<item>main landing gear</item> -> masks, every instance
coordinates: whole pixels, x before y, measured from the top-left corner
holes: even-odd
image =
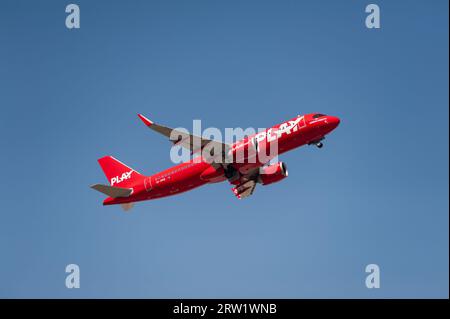
[[[226,165],[228,166],[223,166],[224,170],[225,176],[230,182],[233,182],[239,179],[240,176],[238,171],[231,165]]]

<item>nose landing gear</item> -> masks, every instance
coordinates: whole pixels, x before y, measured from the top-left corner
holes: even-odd
[[[323,147],[323,143],[321,141],[325,138],[323,138],[313,141],[309,142],[308,145],[315,145],[318,149],[319,147],[319,149]]]

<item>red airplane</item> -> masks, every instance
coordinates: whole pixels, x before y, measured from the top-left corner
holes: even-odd
[[[340,121],[338,117],[315,113],[296,117],[266,130],[247,137],[232,144],[228,144],[197,136],[156,124],[140,114],[137,114],[147,127],[165,136],[174,143],[189,150],[191,154],[201,152],[200,156],[151,176],[143,175],[111,156],[102,157],[98,161],[111,185],[94,184],[92,188],[109,196],[104,200],[103,205],[121,204],[124,210],[130,209],[134,202],[160,198],[181,193],[209,183],[215,183],[228,180],[233,186],[232,190],[237,198],[241,199],[249,196],[253,193],[257,183],[267,185],[280,181],[288,176],[286,164],[282,162],[274,164],[269,163],[275,156],[304,145],[314,145],[322,149],[322,139],[339,125]],[[274,144],[277,152],[267,153]]]

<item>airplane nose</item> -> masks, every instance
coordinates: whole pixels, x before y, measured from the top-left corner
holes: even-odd
[[[331,128],[331,129],[335,129],[340,123],[340,119],[337,117],[333,116],[329,116],[328,118],[328,122]]]

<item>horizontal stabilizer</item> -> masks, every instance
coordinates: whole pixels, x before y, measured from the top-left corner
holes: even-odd
[[[123,197],[127,197],[131,195],[134,189],[130,188],[126,188],[116,187],[105,185],[99,184],[95,184],[90,187],[110,197],[114,198]]]

